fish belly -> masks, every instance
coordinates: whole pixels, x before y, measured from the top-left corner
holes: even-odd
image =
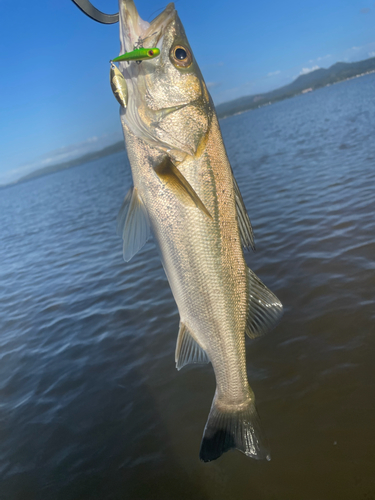
[[[153,233],[170,286],[178,307],[181,320],[206,352],[214,368],[220,399],[240,403],[248,393],[246,370],[244,333],[246,321],[248,297],[246,268],[239,235],[231,170],[221,139],[220,131],[212,127],[207,138],[205,150],[198,157],[183,162],[178,167],[206,206],[211,215],[211,219],[196,207],[182,204],[168,187],[160,181],[152,168],[161,160],[160,151],[146,145],[129,131],[126,135],[127,147],[132,167],[134,182],[147,209]]]

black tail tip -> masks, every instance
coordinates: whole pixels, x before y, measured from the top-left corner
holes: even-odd
[[[204,432],[200,450],[200,459],[204,462],[209,462],[217,459],[224,453],[232,449],[237,449],[246,455],[247,457],[259,460],[265,459],[270,461],[270,456],[267,449],[266,443],[267,441],[262,431],[258,415],[253,401],[249,401],[245,408],[234,411],[222,411],[214,400]]]
[[[206,463],[217,459],[224,453],[231,449],[236,448],[235,440],[233,435],[225,429],[219,429],[211,436],[204,435],[201,444],[200,452],[199,456],[201,461],[206,462]]]
[[[215,460],[221,457],[221,455],[230,450],[238,449],[248,457],[258,460],[264,460],[270,461],[271,457],[266,448],[261,449],[256,453],[245,451],[237,447],[233,435],[225,430],[219,430],[211,437],[203,437],[200,449],[199,457],[202,462],[207,463]]]

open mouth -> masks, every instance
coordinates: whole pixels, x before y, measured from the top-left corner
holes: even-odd
[[[173,3],[168,4],[164,11],[150,22],[144,21],[139,15],[133,0],[120,0],[119,18],[120,26],[120,31],[121,53],[127,52],[139,47],[156,47],[163,35],[164,29],[168,25],[175,15],[175,9]]]

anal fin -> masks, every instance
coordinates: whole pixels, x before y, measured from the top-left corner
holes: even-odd
[[[281,318],[283,313],[283,307],[276,295],[271,292],[255,274],[252,270],[248,268],[249,303],[248,316],[245,332],[251,338],[255,338],[267,333],[274,328]]]
[[[187,328],[184,323],[180,322],[180,326],[178,336],[175,354],[176,367],[178,371],[184,366],[188,364],[205,364],[209,363],[209,358],[204,350],[192,336]]]

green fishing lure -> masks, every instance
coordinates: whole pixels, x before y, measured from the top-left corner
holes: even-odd
[[[138,48],[131,51],[123,54],[117,57],[112,60],[113,62],[128,61],[128,62],[133,61],[141,61],[156,58],[160,53],[160,49],[156,48]]]

